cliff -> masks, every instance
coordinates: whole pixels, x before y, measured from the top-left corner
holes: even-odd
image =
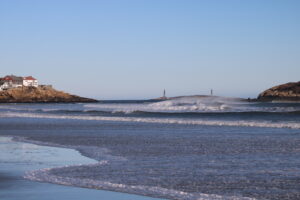
[[[97,100],[81,97],[74,95],[69,94],[61,91],[58,91],[49,86],[40,86],[38,87],[25,87],[13,88],[8,90],[0,91],[0,103],[43,103],[41,102],[50,103],[57,103],[88,102],[97,102]]]
[[[260,93],[257,99],[263,101],[283,100],[294,101],[300,101],[300,81],[298,82],[292,82],[276,86],[264,91],[265,92]]]

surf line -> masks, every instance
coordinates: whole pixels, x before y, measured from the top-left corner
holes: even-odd
[[[209,120],[199,120],[177,119],[164,119],[148,118],[126,117],[120,117],[86,116],[82,116],[62,115],[38,114],[16,113],[6,113],[1,116],[10,117],[36,118],[55,119],[70,119],[75,120],[108,121],[131,122],[153,123],[174,124],[198,125],[213,126],[232,126],[236,127],[237,126],[250,127],[273,128],[281,128],[300,129],[300,124],[295,122],[286,122],[276,123],[268,121],[263,122],[259,121],[247,121],[243,120],[231,121]]]
[[[191,200],[201,199],[206,200],[238,200],[253,200],[253,198],[232,196],[223,196],[214,194],[194,193],[193,194],[182,191],[180,191],[158,187],[138,185],[129,185],[117,183],[113,183],[108,181],[97,180],[86,178],[80,178],[66,177],[54,174],[52,171],[67,170],[71,168],[77,167],[92,166],[109,165],[110,160],[101,160],[94,163],[87,164],[69,165],[57,167],[40,169],[26,172],[24,178],[34,181],[42,182],[46,182],[56,184],[69,186],[103,190],[133,194],[159,198]],[[36,144],[36,145],[65,148],[73,147],[71,149],[77,151],[82,154],[78,149],[83,148],[83,146],[75,147],[77,146],[67,146],[44,142],[35,141],[27,139],[23,137],[14,137],[15,141],[30,143]],[[99,151],[103,151],[100,147]],[[119,160],[120,158],[116,157],[118,158],[113,158]],[[101,152],[102,156],[103,156],[103,152]]]

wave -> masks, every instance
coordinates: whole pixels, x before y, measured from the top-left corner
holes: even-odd
[[[130,113],[139,112],[169,113],[186,113],[193,112],[191,113],[224,112],[291,112],[300,111],[300,104],[293,104],[271,103],[252,103],[244,101],[236,98],[214,97],[206,96],[208,97],[182,97],[169,100],[152,103],[142,103],[136,104],[128,103],[130,104],[118,103],[110,103],[87,104],[83,106],[89,109],[109,112],[116,113],[120,112],[130,114]]]
[[[258,113],[295,113],[300,112],[300,103],[270,103],[248,102],[240,99],[210,96],[201,97],[199,96],[191,96],[189,97],[181,97],[168,100],[155,102],[151,101],[104,101],[99,103],[87,104],[20,104],[0,105],[0,111],[11,111],[49,113],[81,113],[106,114],[132,114],[167,113],[171,114],[176,113],[251,113],[249,112]]]
[[[205,117],[209,117],[236,116],[254,116],[252,115],[259,116],[293,116],[291,115],[299,116],[300,112],[299,110],[285,110],[281,112],[277,111],[270,112],[266,111],[238,111],[240,112],[235,111],[219,112],[218,111],[212,112],[204,112],[206,111],[199,112],[195,111],[185,112],[175,112],[153,111],[155,110],[149,111],[140,111],[146,109],[137,110],[133,110],[129,111],[129,110],[124,111],[120,110],[110,111],[105,111],[94,109],[82,109],[84,110],[76,109],[21,109],[17,109],[14,108],[2,110],[2,112],[8,112],[12,111],[28,113],[38,113],[61,114],[73,114],[99,116],[133,116],[164,117],[201,117],[201,116]]]
[[[296,122],[277,122],[257,120],[210,120],[196,119],[174,118],[167,118],[133,117],[118,117],[94,116],[70,115],[41,114],[33,113],[20,113],[6,112],[4,113],[0,113],[0,117],[14,117],[35,118],[58,119],[66,119],[83,120],[106,121],[132,122],[154,123],[173,124],[197,125],[221,126],[232,126],[255,127],[278,128],[285,128],[300,129],[300,123]]]
[[[22,142],[31,143],[39,145],[75,149],[85,156],[95,159],[95,163],[87,164],[70,165],[58,167],[51,168],[47,168],[31,171],[27,171],[23,177],[32,181],[47,182],[57,184],[80,187],[95,189],[107,190],[148,196],[164,198],[186,200],[250,200],[255,198],[242,197],[234,196],[223,196],[214,194],[196,193],[191,193],[170,189],[159,187],[140,185],[128,185],[120,183],[114,183],[109,181],[105,181],[89,178],[77,178],[79,169],[87,167],[109,166],[111,162],[118,161],[127,161],[127,159],[122,157],[116,156],[111,155],[109,149],[92,146],[86,146],[78,145],[74,146],[70,145],[64,145],[27,139],[24,137],[16,136],[12,138],[15,141]],[[74,174],[69,177],[64,174],[65,170],[67,170],[69,174]]]
[[[64,185],[81,187],[88,188],[96,189],[109,190],[120,192],[149,196],[165,198],[183,200],[251,200],[255,198],[242,197],[228,196],[224,196],[213,194],[195,193],[191,193],[158,187],[151,186],[133,185],[129,185],[98,180],[85,178],[74,178],[55,175],[50,172],[54,169],[57,170],[68,168],[70,166],[64,166],[66,167],[50,168],[44,169],[28,172],[25,174],[24,178],[35,181],[47,182]],[[89,164],[92,165],[104,165],[109,163],[106,161],[102,161],[96,164]]]

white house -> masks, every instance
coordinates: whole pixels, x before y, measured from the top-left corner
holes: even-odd
[[[23,77],[23,86],[29,86],[38,87],[38,83],[37,79],[36,79],[31,76],[27,76],[29,77]]]
[[[31,76],[23,77],[19,77],[12,75],[8,76],[3,77],[5,78],[0,78],[0,92],[1,90],[5,90],[7,89],[21,87],[25,86],[29,86],[38,87],[38,83],[37,79],[36,79]]]
[[[4,84],[0,84],[0,91],[7,89],[11,88],[10,87],[8,83],[6,82],[2,83]]]

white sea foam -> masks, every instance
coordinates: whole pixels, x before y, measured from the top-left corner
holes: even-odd
[[[250,200],[254,198],[242,197],[228,196],[224,196],[213,194],[195,193],[191,193],[158,187],[137,185],[129,185],[98,180],[85,178],[80,178],[64,177],[63,174],[60,176],[52,174],[51,170],[55,169],[56,170],[68,168],[70,166],[63,166],[65,167],[50,168],[32,171],[26,173],[24,177],[25,178],[35,181],[47,182],[59,184],[64,185],[81,187],[97,189],[110,190],[135,194],[158,197],[174,199],[183,200]],[[88,166],[103,165],[108,164],[107,161],[102,161],[96,164],[91,164]]]
[[[167,112],[171,113],[174,112],[178,113],[183,112],[286,112],[299,111],[299,108],[292,107],[286,106],[283,107],[279,106],[274,106],[268,107],[260,106],[260,103],[252,103],[246,102],[236,98],[214,97],[209,96],[205,97],[192,96],[190,97],[182,97],[169,100],[152,103],[136,104],[113,103],[109,104],[88,104],[84,105],[85,108],[98,110],[101,111],[118,112],[131,113],[136,111],[151,112]]]
[[[130,113],[135,111],[156,112],[194,112],[217,111],[224,111],[230,108],[229,102],[234,102],[232,101],[238,102],[234,99],[231,99],[219,97],[181,97],[183,98],[178,98],[170,100],[153,103],[135,104],[86,104],[85,107],[89,108],[93,108],[98,110],[116,112],[121,112]]]
[[[154,103],[150,104],[148,107],[153,110],[169,111],[182,112],[196,112],[194,111],[204,112],[211,111],[209,112],[218,111],[223,111],[230,110],[232,107],[231,103],[241,103],[235,99],[231,98],[215,97],[182,97],[180,98],[175,99]]]
[[[254,198],[231,196],[223,196],[214,194],[196,193],[191,193],[158,187],[151,186],[137,185],[129,185],[99,180],[88,178],[79,178],[69,177],[65,176],[64,171],[68,169],[68,173],[74,173],[77,177],[78,173],[77,167],[86,167],[84,166],[94,167],[108,165],[116,159],[110,160],[112,159],[107,160],[105,159],[98,162],[88,164],[68,165],[59,167],[39,169],[40,170],[27,171],[24,176],[24,178],[34,181],[47,182],[57,184],[80,187],[96,189],[108,190],[128,193],[149,196],[165,198],[171,199],[186,200],[250,200]],[[94,147],[98,149],[93,149],[89,146],[68,146],[44,142],[29,140],[23,137],[15,136],[13,140],[21,142],[26,142],[41,145],[53,146],[67,148],[78,149],[82,154],[82,150],[86,147],[85,151],[90,152],[97,152],[100,150],[101,157],[102,155],[107,154],[106,158],[110,157],[109,156],[109,152],[102,149],[104,148]],[[55,174],[54,175],[53,170],[56,170]],[[62,170],[62,173],[60,174],[59,170]],[[95,155],[91,156],[94,158]]]
[[[169,118],[156,118],[144,117],[146,118],[140,117],[116,117],[94,116],[89,116],[67,115],[44,114],[28,113],[2,112],[4,113],[0,113],[0,117],[13,117],[36,118],[60,119],[90,120],[101,121],[108,121],[131,122],[135,122],[154,123],[175,124],[198,125],[221,126],[233,126],[256,127],[279,128],[285,128],[300,129],[300,124],[297,122],[279,122],[251,120],[233,120],[229,121],[223,120],[205,120],[201,119]]]

